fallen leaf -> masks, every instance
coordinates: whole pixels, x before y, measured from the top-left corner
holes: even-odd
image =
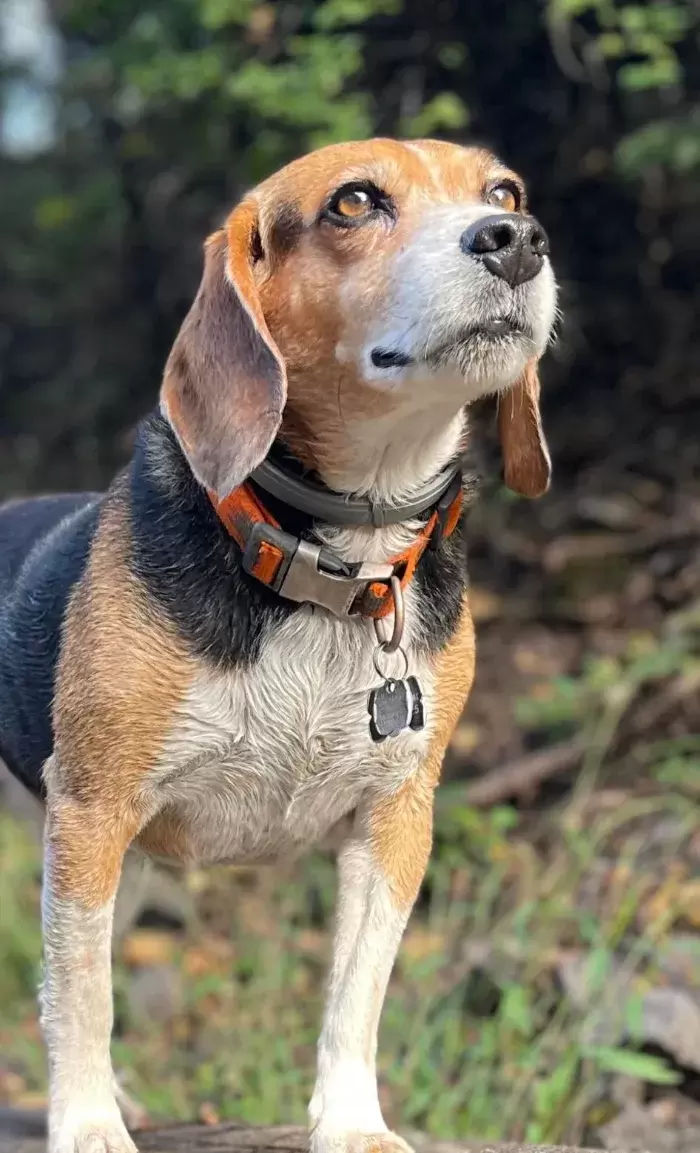
[[[209,1102],[203,1102],[198,1109],[198,1120],[203,1124],[209,1126],[213,1126],[220,1123],[220,1115],[213,1103]]]
[[[0,1098],[4,1103],[11,1104],[15,1103],[17,1097],[26,1090],[26,1083],[23,1077],[22,1077],[12,1069],[0,1068]]]
[[[198,977],[207,976],[212,974],[223,975],[230,973],[234,958],[234,948],[232,942],[222,938],[210,937],[202,940],[186,949],[183,956],[183,965],[185,973],[191,977]]]

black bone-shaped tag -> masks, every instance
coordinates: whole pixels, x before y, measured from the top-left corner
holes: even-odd
[[[370,731],[373,741],[379,742],[397,734],[407,728],[417,731],[424,727],[424,711],[421,691],[417,679],[412,676],[404,680],[387,679],[383,684],[370,692],[368,700],[368,710],[370,714]]]

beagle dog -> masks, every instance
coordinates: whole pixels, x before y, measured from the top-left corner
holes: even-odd
[[[506,484],[529,497],[545,492],[551,471],[539,416],[537,363],[553,331],[556,292],[546,234],[528,210],[523,182],[487,151],[439,142],[378,140],[326,147],[288,165],[249,193],[205,244],[203,280],[166,363],[158,411],[142,424],[131,461],[105,494],[65,495],[14,502],[0,512],[0,753],[13,773],[45,799],[43,922],[45,965],[41,1002],[50,1073],[49,1153],[135,1153],[117,1104],[111,1061],[111,922],[123,859],[129,848],[180,862],[262,862],[299,854],[334,829],[340,832],[337,924],[310,1116],[313,1153],[391,1153],[408,1148],[385,1124],[378,1101],[375,1061],[378,1023],[392,964],[430,853],[432,801],[444,753],[473,681],[474,636],[466,592],[460,472],[470,401],[496,393]]]

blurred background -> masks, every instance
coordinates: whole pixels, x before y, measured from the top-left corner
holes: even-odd
[[[700,352],[700,13],[694,0],[508,0],[5,0],[0,9],[0,495],[104,486],[128,457],[136,421],[154,404],[165,357],[200,276],[201,242],[245,188],[299,153],[329,141],[383,134],[487,142],[528,180],[533,210],[549,231],[565,320],[543,366],[544,418],[556,469],[552,493],[533,506],[514,499],[500,485],[489,405],[475,421],[474,450],[484,487],[469,522],[471,597],[480,642],[476,689],[455,739],[438,808],[436,851],[392,982],[381,1038],[382,1095],[390,1121],[437,1136],[586,1141],[668,1153],[696,1153],[700,1145],[700,708],[700,470],[698,461]],[[253,1122],[301,1122],[310,1090],[333,897],[332,860],[318,854],[290,870],[154,874],[122,928],[117,967],[116,1059],[131,1089],[157,1117],[234,1117]],[[46,1079],[33,999],[39,968],[39,860],[35,827],[7,786],[0,821],[0,1103],[42,1105]]]

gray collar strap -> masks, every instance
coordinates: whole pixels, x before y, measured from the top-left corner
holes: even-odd
[[[270,459],[266,459],[249,477],[264,491],[288,505],[317,519],[333,525],[367,525],[378,528],[412,519],[433,508],[450,487],[460,472],[460,464],[450,465],[420,488],[409,501],[398,504],[389,504],[373,501],[369,498],[348,496],[292,474]]]

